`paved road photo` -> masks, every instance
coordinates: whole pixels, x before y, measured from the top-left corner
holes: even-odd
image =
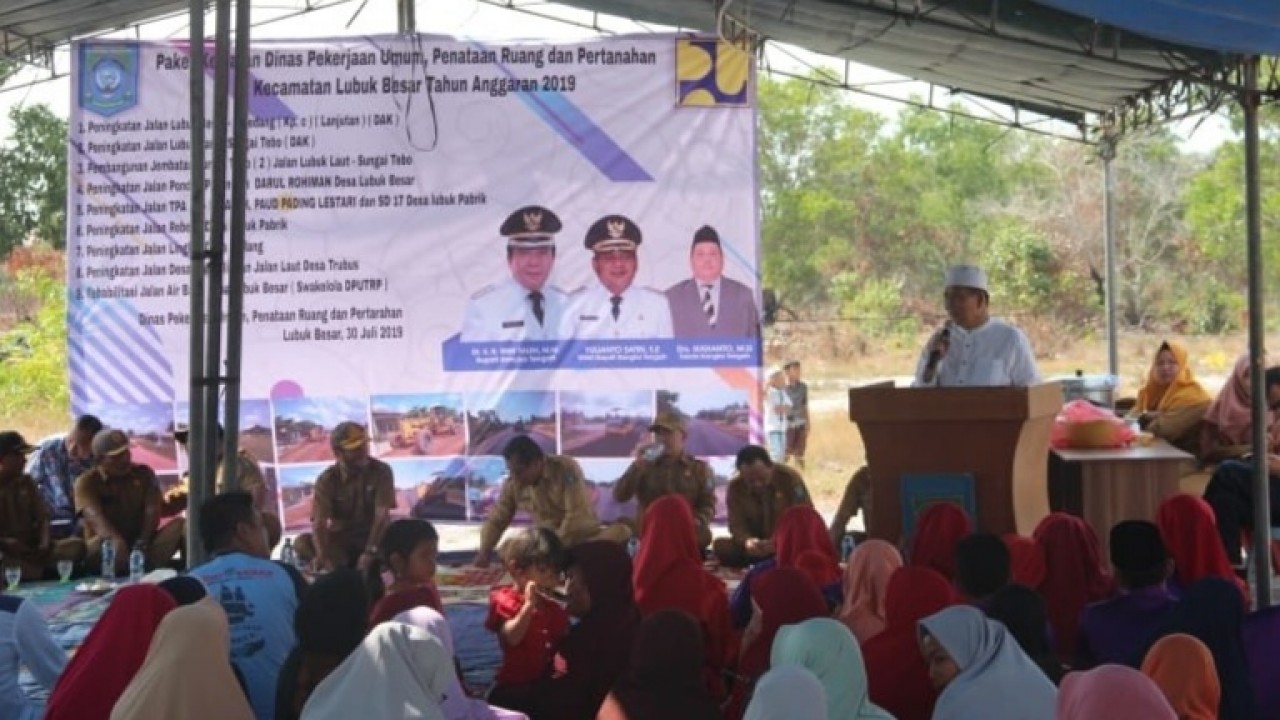
[[[471,455],[501,455],[507,444],[516,437],[522,435],[528,435],[548,454],[556,454],[556,442],[554,436],[536,429],[529,432],[517,432],[514,428],[506,427],[479,439],[473,438]]]
[[[686,420],[688,433],[686,451],[690,454],[697,456],[734,456],[747,442],[746,428],[741,425],[725,426],[718,423],[694,418]]]
[[[573,427],[573,437],[564,439],[563,454],[579,457],[631,457],[637,447],[647,436],[647,431],[642,423],[633,423],[625,432],[614,434],[607,433],[605,423],[593,423]]]

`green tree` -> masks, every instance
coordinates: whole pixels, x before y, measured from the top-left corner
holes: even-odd
[[[12,248],[31,238],[59,248],[65,246],[67,179],[67,123],[52,113],[45,104],[14,107],[9,113],[13,133],[7,144],[0,148],[0,237],[0,259]]]
[[[13,279],[19,290],[40,297],[40,308],[32,319],[20,322],[0,337],[0,408],[66,408],[69,402],[66,373],[67,353],[66,292],[61,280],[33,270],[23,270]]]

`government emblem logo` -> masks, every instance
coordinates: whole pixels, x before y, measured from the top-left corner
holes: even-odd
[[[78,103],[81,108],[105,117],[110,117],[136,106],[138,98],[139,54],[138,45],[131,43],[111,43],[107,44],[80,44],[79,81]]]
[[[750,105],[749,83],[752,71],[751,55],[733,44],[711,37],[684,37],[676,39],[676,106],[681,107],[746,107]]]

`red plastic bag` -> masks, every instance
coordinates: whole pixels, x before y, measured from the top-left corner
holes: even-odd
[[[1077,399],[1065,405],[1056,418],[1051,433],[1050,443],[1053,448],[1124,448],[1137,437],[1129,424],[1107,409],[1096,406],[1085,400]]]

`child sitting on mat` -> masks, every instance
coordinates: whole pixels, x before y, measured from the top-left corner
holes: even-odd
[[[391,620],[400,613],[419,606],[427,606],[443,614],[442,601],[435,583],[436,565],[438,550],[438,532],[430,522],[418,519],[400,519],[391,523],[383,535],[378,561],[370,566],[366,579],[370,596],[375,603],[370,613],[370,629]],[[393,581],[384,590],[382,577],[384,568],[390,572]]]
[[[491,591],[489,610],[484,627],[498,635],[503,654],[502,664],[495,678],[495,686],[527,683],[542,677],[559,643],[569,630],[569,616],[556,597],[563,564],[563,548],[557,535],[549,529],[529,528],[510,536],[499,545],[498,553],[513,581],[513,585],[497,587]]]

